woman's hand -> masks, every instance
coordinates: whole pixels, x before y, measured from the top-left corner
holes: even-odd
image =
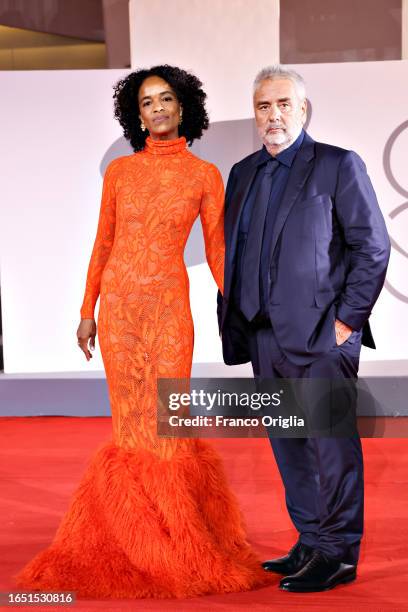
[[[82,319],[80,323],[77,331],[78,345],[84,353],[88,362],[92,357],[90,350],[95,350],[95,339],[97,331],[95,319]]]

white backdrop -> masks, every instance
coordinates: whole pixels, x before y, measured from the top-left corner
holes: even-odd
[[[248,117],[247,112],[242,113],[242,102],[248,89],[248,81],[260,66],[277,61],[279,57],[279,0],[171,0],[164,9],[163,0],[130,0],[130,34],[132,67],[165,63],[173,64],[196,72],[205,83],[209,99],[209,107],[213,121]]]
[[[90,364],[86,363],[76,345],[75,337],[88,262],[96,230],[101,186],[101,172],[110,158],[122,153],[124,149],[116,143],[121,134],[119,125],[112,118],[112,84],[125,72],[121,70],[1,72],[0,124],[1,194],[1,284],[5,369],[6,373],[76,371],[102,368],[99,350]],[[309,131],[314,138],[356,150],[366,162],[395,246],[388,275],[389,289],[384,290],[371,318],[378,351],[363,351],[363,359],[407,359],[408,329],[404,323],[408,313],[408,209],[396,209],[408,200],[406,164],[408,149],[408,129],[402,130],[408,119],[408,62],[365,63],[306,65],[297,67],[308,83],[308,96],[312,103],[312,114]],[[215,317],[215,286],[204,263],[189,268],[196,339],[195,362],[213,362],[222,361]],[[227,78],[212,86],[210,74],[206,80],[213,125],[251,118],[251,85],[254,74],[246,74],[246,87]],[[385,170],[383,156],[387,143],[398,126],[403,126],[390,152],[390,170]],[[146,58],[140,58],[140,65],[150,65]],[[253,142],[248,141],[248,154],[253,150]],[[213,159],[218,159],[221,152],[217,148]],[[198,73],[200,67],[189,65]]]

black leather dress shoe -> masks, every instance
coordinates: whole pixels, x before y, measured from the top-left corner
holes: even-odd
[[[313,549],[298,541],[292,548],[287,555],[273,560],[265,561],[262,565],[265,570],[285,575],[294,574],[297,572],[308,562],[312,555]]]
[[[280,583],[280,589],[292,592],[313,592],[329,590],[341,584],[345,584],[353,581],[356,577],[356,566],[343,563],[337,560],[330,559],[319,551],[315,550],[311,558],[301,570],[294,574],[283,578]]]

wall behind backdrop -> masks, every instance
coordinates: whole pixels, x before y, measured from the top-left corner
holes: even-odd
[[[2,73],[0,157],[2,161],[1,236],[1,280],[5,372],[54,372],[102,369],[99,351],[88,365],[78,350],[75,337],[88,263],[96,231],[103,171],[110,159],[131,152],[112,116],[112,85],[124,73],[120,70]],[[378,351],[364,350],[362,359],[407,359],[408,330],[404,323],[408,310],[408,186],[406,168],[408,145],[408,107],[407,62],[400,62],[305,65],[298,67],[306,79],[311,106],[310,133],[314,138],[356,150],[366,162],[393,241],[393,248],[387,284],[373,313],[372,324]],[[216,163],[226,177],[232,163],[259,147],[252,121],[251,94],[252,74],[247,74],[246,88],[226,78],[214,88],[206,79],[212,124],[208,134],[194,149],[196,153]],[[195,362],[222,361],[215,315],[215,286],[205,262],[200,227],[196,224],[185,253],[191,282],[192,306],[196,333]],[[232,101],[229,109],[220,103],[227,96]],[[200,75],[198,67],[183,63]]]

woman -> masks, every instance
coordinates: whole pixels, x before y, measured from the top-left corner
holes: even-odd
[[[197,77],[167,65],[132,73],[115,86],[115,113],[136,153],[112,161],[106,170],[97,234],[89,266],[78,334],[78,344],[89,361],[95,345],[96,327],[93,310],[100,293],[98,333],[108,383],[113,425],[113,441],[103,445],[93,458],[50,547],[37,555],[17,576],[20,587],[45,591],[74,590],[79,597],[106,598],[183,597],[247,590],[265,583],[268,579],[246,542],[238,505],[228,488],[219,459],[211,446],[198,439],[160,439],[156,433],[157,377],[189,378],[191,369],[193,345],[193,326],[189,303],[188,278],[182,253],[195,218],[201,217],[209,266],[221,292],[223,281],[223,182],[217,167],[201,160],[186,149],[208,126],[204,92]]]

